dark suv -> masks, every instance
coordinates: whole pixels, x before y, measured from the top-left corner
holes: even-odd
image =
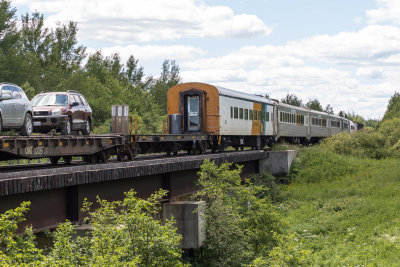
[[[35,132],[46,133],[52,130],[60,131],[64,135],[69,135],[73,131],[81,131],[83,135],[89,135],[91,130],[92,120],[92,111],[85,97],[76,91],[68,91],[66,92],[43,92],[37,95],[32,99],[33,113],[33,127]]]

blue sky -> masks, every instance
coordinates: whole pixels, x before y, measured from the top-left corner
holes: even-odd
[[[268,94],[273,98],[280,99],[290,92],[298,95],[305,102],[317,98],[325,106],[330,103],[336,113],[342,110],[359,114],[367,118],[382,118],[391,94],[400,90],[400,0],[252,0],[242,1],[214,0],[84,0],[16,0],[11,3],[17,8],[19,14],[36,10],[45,15],[47,26],[54,27],[56,22],[77,21],[79,29],[78,41],[86,47],[89,54],[99,49],[107,56],[118,51],[124,61],[133,53],[148,75],[159,76],[163,59],[175,59],[179,65],[184,82],[196,81],[209,83],[249,93]]]

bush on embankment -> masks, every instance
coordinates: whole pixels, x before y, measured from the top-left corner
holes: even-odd
[[[322,141],[320,147],[344,155],[350,155],[363,158],[369,158],[378,159],[390,157],[400,157],[400,118],[393,118],[382,122],[377,130],[369,127],[352,133],[341,133],[328,138]]]

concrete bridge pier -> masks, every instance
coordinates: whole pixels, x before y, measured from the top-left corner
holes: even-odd
[[[289,150],[285,151],[272,151],[268,152],[267,157],[259,160],[259,172],[269,172],[274,175],[285,175],[289,174],[290,168],[293,161],[296,157],[297,155],[297,151],[295,150]]]

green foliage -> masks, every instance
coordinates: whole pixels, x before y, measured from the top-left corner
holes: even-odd
[[[211,266],[238,266],[244,264],[248,264],[258,256],[265,255],[273,248],[276,243],[274,236],[274,232],[280,232],[281,223],[279,214],[268,195],[268,189],[262,185],[255,185],[247,181],[243,185],[240,175],[241,171],[241,167],[232,168],[232,164],[225,163],[218,166],[206,159],[201,168],[200,177],[198,181],[200,190],[196,195],[196,197],[206,202],[206,207],[204,213],[205,218],[206,240],[200,252],[199,263]]]
[[[378,130],[374,129],[370,127],[366,127],[360,131],[352,132],[351,134],[343,133],[338,134],[326,139],[321,143],[321,147],[343,155],[352,155],[358,157],[363,157],[379,159],[387,157],[400,157],[400,118],[392,118],[394,119],[389,119],[382,122]]]
[[[83,211],[88,213],[87,221],[92,225],[93,229],[84,236],[77,236],[76,226],[68,222],[59,225],[53,234],[53,245],[44,252],[36,247],[34,236],[31,227],[27,229],[24,236],[17,235],[18,224],[25,220],[24,215],[28,210],[29,203],[25,202],[18,208],[6,212],[0,216],[0,266],[36,266],[40,265],[49,266],[183,266],[181,259],[181,251],[178,246],[182,237],[175,232],[174,220],[168,220],[163,224],[155,218],[159,211],[160,200],[166,195],[166,190],[160,190],[146,200],[137,198],[135,192],[132,190],[126,193],[123,201],[110,202],[97,198],[98,209],[91,210],[92,203],[85,201]]]
[[[58,266],[157,266],[172,266],[181,265],[181,252],[178,246],[181,236],[177,234],[174,225],[174,221],[168,221],[164,224],[154,218],[159,210],[159,200],[166,195],[166,191],[161,190],[152,195],[149,199],[143,200],[136,197],[136,193],[132,190],[127,193],[123,201],[109,202],[98,198],[97,203],[99,208],[91,210],[92,203],[85,201],[83,211],[90,215],[85,219],[92,225],[93,230],[83,237],[76,237],[75,227],[68,222],[59,226],[54,236],[54,246],[46,259],[49,265]]]
[[[274,236],[278,243],[278,245],[274,247],[267,257],[260,257],[256,258],[250,266],[258,267],[265,266],[293,266],[308,265],[311,263],[310,258],[312,251],[310,250],[301,250],[299,244],[299,239],[295,237],[295,234],[287,235],[282,235],[275,233]]]
[[[322,105],[320,103],[318,99],[313,99],[315,100],[310,100],[304,105],[307,106],[309,108],[313,110],[319,111],[323,111]]]
[[[338,155],[333,152],[327,151],[332,156],[325,156],[324,163],[313,158],[312,153],[317,157],[322,157],[316,149],[324,150],[323,148],[311,147],[300,150],[300,170],[293,183],[288,186],[284,185],[280,187],[285,200],[280,206],[284,212],[288,228],[287,232],[294,233],[303,250],[312,250],[311,254],[307,254],[308,262],[302,264],[317,266],[394,266],[398,264],[399,239],[400,235],[398,213],[400,198],[399,192],[400,188],[399,178],[400,166],[397,159],[369,159],[350,156]],[[333,179],[325,179],[324,172],[332,160],[337,162],[337,170],[342,173]],[[310,180],[303,177],[319,172],[322,178]],[[315,163],[309,164],[303,158],[305,154]],[[278,253],[278,259],[285,255],[285,248],[282,253]],[[267,262],[266,260],[259,259],[260,263]],[[341,165],[347,165],[346,169],[342,169]],[[286,262],[281,265],[291,265]]]
[[[162,71],[160,77],[150,89],[150,93],[154,99],[154,103],[157,103],[159,108],[159,114],[162,115],[166,114],[167,110],[167,93],[168,89],[177,84],[181,81],[179,74],[179,67],[174,60],[165,60],[162,65]]]
[[[263,198],[270,198],[273,203],[277,203],[281,201],[282,200],[279,188],[276,182],[276,179],[272,174],[263,172],[264,173],[257,174],[252,176],[251,179],[252,184],[256,186],[261,186],[265,188],[258,197]]]
[[[399,92],[395,92],[395,93],[391,98],[389,101],[387,108],[382,120],[383,121],[394,118],[399,117],[400,117],[400,94]]]
[[[297,176],[295,182],[301,181],[302,182],[313,183],[318,182],[322,180],[327,181],[332,181],[344,176],[354,174],[362,167],[358,165],[356,160],[351,156],[346,156],[337,154],[329,150],[317,146],[315,147],[303,148],[300,154],[298,163],[300,167],[298,171]]]
[[[26,220],[24,216],[29,209],[30,202],[23,202],[20,206],[14,209],[6,211],[5,213],[0,215],[0,264],[3,266],[22,266],[30,264],[33,265],[37,264],[43,259],[42,251],[35,246],[35,238],[33,234],[32,228],[27,228],[23,236],[16,234],[18,230],[18,224]]]
[[[295,106],[299,106],[299,108],[302,104],[302,100],[299,98],[294,94],[290,94],[288,93],[285,98],[281,99],[281,102],[284,103]]]

